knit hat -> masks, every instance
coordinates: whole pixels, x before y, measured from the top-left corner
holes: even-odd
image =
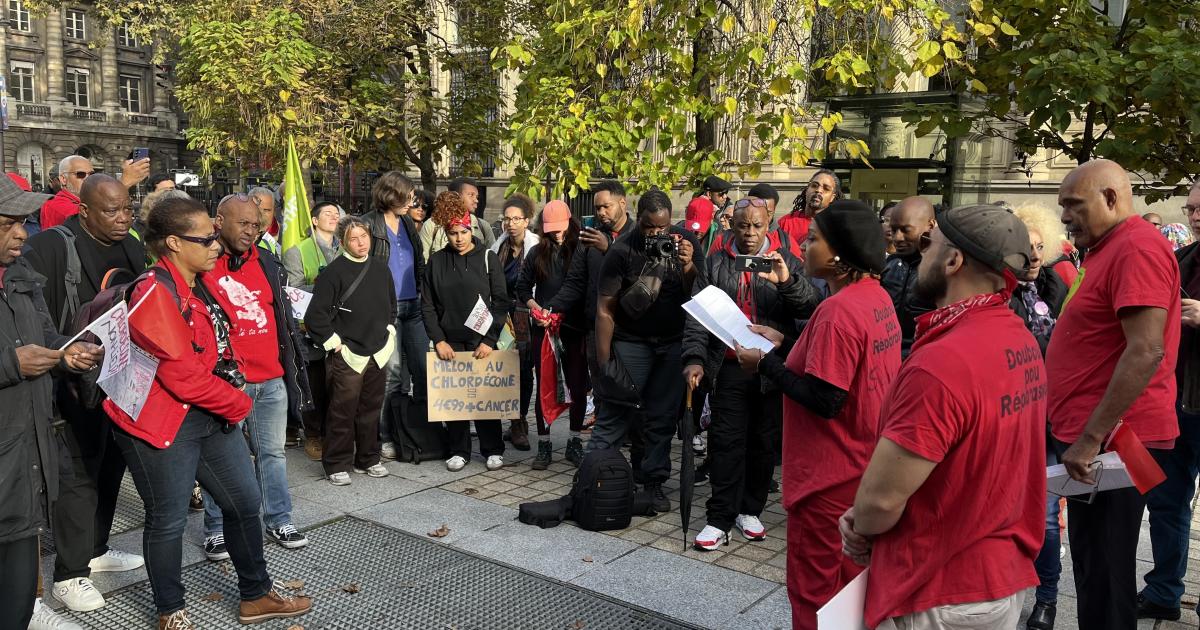
[[[542,228],[544,233],[562,232],[568,229],[572,214],[570,209],[565,202],[557,199],[549,202],[544,206],[541,214]]]
[[[689,230],[695,233],[702,234],[707,233],[711,225],[715,211],[714,205],[711,200],[704,196],[700,196],[692,200],[686,207],[684,227]]]
[[[877,214],[862,201],[848,199],[840,199],[832,202],[826,210],[813,216],[823,238],[842,262],[859,271],[872,274],[881,274],[884,268],[886,244]]]
[[[937,225],[947,239],[966,254],[1002,274],[1006,271],[1020,274],[1028,267],[1030,255],[1030,241],[1026,225],[1010,211],[995,205],[973,205],[945,210],[937,214]]]
[[[780,197],[778,192],[772,185],[765,183],[759,183],[752,187],[747,194],[750,196],[765,200],[771,200],[778,203]]]
[[[731,184],[726,180],[715,175],[710,175],[704,180],[703,187],[705,191],[726,192],[731,189]]]

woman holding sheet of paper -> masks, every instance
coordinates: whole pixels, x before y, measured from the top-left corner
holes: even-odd
[[[455,352],[471,352],[476,359],[486,358],[497,346],[499,335],[507,319],[510,302],[503,268],[496,253],[488,250],[471,232],[471,216],[459,194],[443,191],[436,199],[432,220],[447,233],[448,245],[430,256],[422,286],[422,303],[425,326],[439,360],[453,360]],[[490,471],[503,467],[504,445],[500,420],[475,421],[481,452]],[[451,456],[446,463],[448,470],[461,471],[470,459],[471,441],[468,423],[462,421],[448,423]]]
[[[744,368],[762,375],[785,393],[783,431],[783,503],[788,515],[788,592],[792,607],[793,629],[817,630],[816,611],[862,571],[843,554],[837,519],[853,504],[859,481],[877,443],[881,402],[900,367],[900,328],[891,300],[877,279],[884,266],[885,241],[876,213],[859,201],[838,200],[816,216],[804,245],[806,275],[826,281],[832,294],[817,308],[785,360],[775,353],[739,347],[736,355]],[[756,325],[752,329],[778,344],[786,338],[786,333]]]
[[[740,369],[735,352],[694,318],[688,317],[682,351],[685,378],[694,390],[706,379],[712,387],[712,423],[709,429],[708,472],[713,493],[707,504],[707,525],[696,538],[693,547],[706,552],[728,542],[728,533],[735,525],[747,540],[762,541],[767,533],[758,517],[764,508],[775,465],[783,404],[779,389],[763,378]],[[797,335],[795,320],[806,318],[819,301],[817,291],[801,273],[799,262],[778,245],[769,232],[770,218],[765,205],[737,204],[732,222],[733,237],[705,258],[705,273],[698,274],[691,293],[695,296],[710,286],[725,292],[750,321],[784,331],[794,340]],[[764,267],[745,271],[745,256],[755,257]]]

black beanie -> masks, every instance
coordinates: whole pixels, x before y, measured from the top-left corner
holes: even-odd
[[[780,198],[778,191],[772,185],[765,183],[759,183],[749,189],[747,195],[751,197],[778,202]]]
[[[877,213],[860,200],[840,199],[834,201],[827,209],[815,215],[814,219],[821,232],[822,236],[842,262],[859,271],[872,274],[880,274],[884,270],[886,245],[881,225]]]

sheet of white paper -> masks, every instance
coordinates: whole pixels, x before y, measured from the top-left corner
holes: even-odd
[[[751,332],[748,328],[752,323],[725,292],[715,286],[709,286],[696,295],[693,299],[683,305],[683,309],[731,349],[735,349],[735,342],[744,347],[770,352],[774,349],[773,344],[763,336]]]
[[[107,379],[127,366],[130,360],[131,347],[128,323],[128,306],[124,301],[120,301],[112,308],[91,323],[87,328],[91,332],[97,336],[105,351],[102,365],[99,380]]]
[[[295,287],[285,287],[284,290],[291,306],[292,312],[294,316],[297,320],[303,320],[313,296],[311,293]]]
[[[147,398],[159,364],[158,360],[136,346],[131,346],[128,365],[107,379],[102,379],[97,382],[113,402],[136,422]]]
[[[869,569],[862,572],[817,612],[818,630],[868,630],[864,618],[865,599]]]
[[[477,302],[464,324],[468,328],[484,336],[492,326],[494,319],[487,305],[480,295]]]
[[[1116,451],[1101,453],[1096,459],[1101,463],[1102,471],[1098,472],[1098,481],[1099,491],[1104,491],[1132,487],[1133,483],[1123,462]],[[1071,479],[1064,464],[1047,466],[1047,492],[1060,496],[1067,496],[1090,495],[1097,486],[1076,481]]]

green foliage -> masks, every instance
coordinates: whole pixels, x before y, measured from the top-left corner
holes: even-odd
[[[1000,24],[988,34],[1000,45],[979,55],[971,75],[952,73],[954,87],[976,105],[957,112],[941,108],[912,111],[906,118],[923,134],[940,127],[952,136],[974,132],[1011,139],[1020,150],[1031,153],[1042,147],[1081,163],[1097,157],[1111,158],[1130,170],[1146,173],[1180,192],[1200,173],[1200,79],[1194,71],[1200,64],[1200,4],[1192,0],[1159,0],[1155,2],[1132,2],[1124,16],[1109,16],[1107,2],[1044,0],[990,0],[988,6],[1010,17],[1010,27]],[[977,17],[976,32],[990,25],[983,17]],[[1159,191],[1149,197],[1162,198],[1170,194]],[[981,0],[971,3],[981,9]]]

